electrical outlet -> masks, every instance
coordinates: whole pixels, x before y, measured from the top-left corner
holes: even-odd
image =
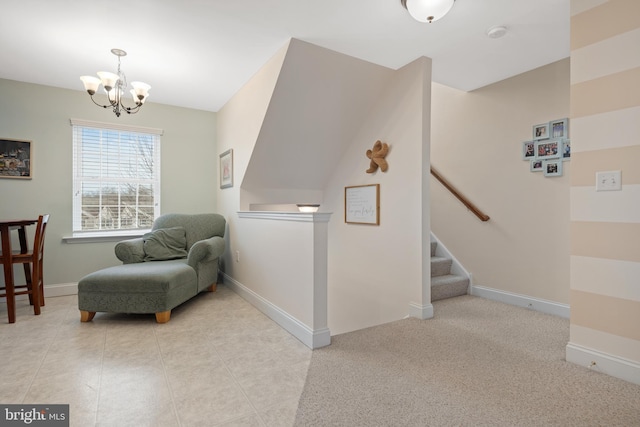
[[[621,171],[605,171],[601,172],[596,172],[596,191],[616,191],[621,190]]]
[[[236,262],[239,262],[240,260],[240,252],[238,251],[235,252],[236,258]]]

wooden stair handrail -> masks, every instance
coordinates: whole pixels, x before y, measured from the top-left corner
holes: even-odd
[[[431,174],[439,181],[459,200],[470,210],[482,221],[487,221],[491,218],[484,213],[463,195],[454,187],[432,167],[430,167]]]

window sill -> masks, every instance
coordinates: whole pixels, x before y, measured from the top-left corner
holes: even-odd
[[[137,238],[141,237],[151,230],[132,230],[130,231],[122,232],[100,233],[84,233],[71,236],[63,237],[61,242],[70,244],[89,243],[114,242],[118,242],[126,239]]]

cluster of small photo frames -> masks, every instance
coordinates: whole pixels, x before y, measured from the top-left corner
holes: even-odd
[[[571,153],[571,148],[569,134],[568,119],[564,118],[533,126],[533,131],[532,140],[526,141],[522,143],[522,159],[530,162],[530,172],[543,172],[545,177],[563,176],[563,161],[570,161]]]

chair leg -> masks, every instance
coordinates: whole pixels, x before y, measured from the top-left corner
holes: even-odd
[[[33,286],[33,278],[31,266],[31,263],[25,262],[23,266],[25,281],[27,288],[30,292],[28,294],[30,305],[34,305],[33,292],[32,294]],[[20,248],[20,253],[24,254],[28,252],[28,245],[25,227],[23,226],[18,229]]]
[[[207,288],[207,291],[212,292],[216,292],[217,288],[217,283],[215,283],[213,284]]]
[[[32,274],[30,275],[28,284],[30,303],[34,306],[34,315],[41,315],[41,298],[40,300],[41,292],[40,288],[41,280],[41,271],[39,267],[38,263],[34,263]],[[28,267],[25,267],[25,275],[27,270],[31,270],[30,264],[24,264]]]
[[[171,310],[170,310],[162,312],[156,313],[155,312],[156,322],[161,324],[166,323],[170,320]]]
[[[13,266],[8,263],[3,265],[4,269],[5,287],[6,300],[8,319],[8,323],[15,323],[16,319],[15,296],[15,291],[13,281]],[[4,248],[4,241],[3,246]]]
[[[96,313],[97,312],[90,312],[88,311],[80,310],[81,318],[81,322],[90,322],[94,317]]]
[[[41,306],[45,306],[44,290],[43,267],[43,261],[41,258],[40,263],[40,269],[39,271],[40,275],[39,279],[40,295],[40,304]]]
[[[33,291],[33,280],[32,282],[33,277],[31,271],[31,267],[30,263],[23,263],[24,274],[27,287],[29,291]],[[32,292],[28,294],[30,305],[33,305],[33,296]]]
[[[34,287],[32,287],[32,292],[28,295],[31,297],[33,306],[34,314],[36,315],[40,315],[41,313],[41,309],[40,290],[36,282]]]

